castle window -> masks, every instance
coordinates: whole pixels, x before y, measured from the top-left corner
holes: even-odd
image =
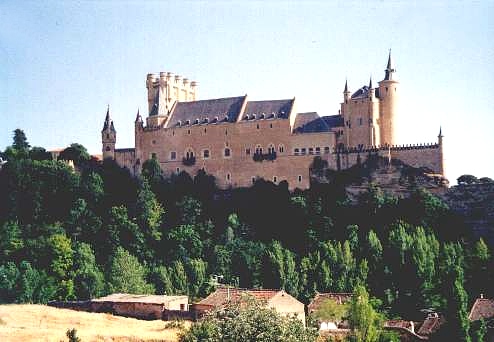
[[[225,129],[225,135],[229,134],[228,133],[227,129],[226,131]]]
[[[274,176],[273,179],[273,183],[277,183],[277,176]]]
[[[386,92],[388,92],[388,87],[385,87]]]
[[[199,119],[196,119],[195,122],[195,124],[199,124],[200,120],[199,122]]]
[[[152,140],[152,144],[156,144],[156,140]]]
[[[171,151],[170,154],[170,160],[176,160],[176,153],[175,151]]]
[[[304,155],[306,154],[306,148],[302,148],[301,150],[301,154]]]
[[[302,182],[302,177],[300,174],[298,177],[298,182]]]
[[[227,173],[226,177],[227,181],[230,181],[231,180],[231,176],[230,173]]]
[[[275,152],[275,146],[272,144],[271,143],[268,147],[268,153],[270,154],[274,154]]]
[[[315,150],[315,154],[318,155],[321,153],[321,148],[320,147],[316,147]]]
[[[174,136],[175,132],[173,130],[172,132],[172,136]]]
[[[364,119],[360,118],[358,120],[359,125],[362,126],[363,124],[363,120]]]
[[[282,144],[280,144],[278,148],[279,153],[284,153],[284,145]]]
[[[178,125],[180,127],[182,123],[181,123],[180,119],[177,123],[177,127]]]
[[[208,151],[207,149],[203,151],[203,158],[205,159],[209,159],[210,155],[209,149]]]
[[[190,148],[186,150],[185,157],[186,159],[190,159],[194,158],[194,153],[192,149]]]
[[[252,184],[255,184],[256,178],[257,177],[252,177],[251,180],[252,180]]]
[[[204,129],[204,133],[207,133],[207,129],[205,127]]]
[[[109,139],[110,137],[110,135],[108,134],[106,134],[106,139]]]
[[[106,149],[106,151],[111,151],[111,150],[110,146],[107,146]]]
[[[224,151],[224,157],[229,157],[231,156],[231,152],[230,148],[225,148]]]
[[[257,125],[257,129],[261,128],[260,127],[258,123]]]
[[[206,118],[202,121],[207,124],[209,121],[209,120],[210,119]]]
[[[246,151],[246,155],[250,155],[251,153],[251,152],[250,148],[246,148],[245,153]]]
[[[188,125],[190,125],[190,120],[186,120],[185,124]]]
[[[273,128],[273,124],[271,122],[270,124],[270,128]]]
[[[294,154],[297,155],[299,155],[299,149],[297,148],[294,149]]]
[[[176,169],[176,173],[180,173],[180,169],[178,166]]]
[[[188,134],[190,135],[191,134],[191,130],[188,130]]]
[[[156,159],[157,157],[156,153],[152,152],[154,153],[151,153],[151,159]]]
[[[257,154],[262,154],[263,150],[261,146],[262,145],[256,145],[255,152]]]
[[[324,148],[324,153],[327,154],[330,152],[330,148],[331,147],[327,146],[325,147]]]
[[[310,155],[313,155],[314,154],[314,150],[312,147],[308,149]]]
[[[265,119],[265,114],[264,113],[260,115],[260,119]]]

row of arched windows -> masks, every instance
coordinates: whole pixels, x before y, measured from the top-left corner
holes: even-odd
[[[321,155],[322,153],[326,154],[330,153],[330,148],[331,147],[327,146],[323,148],[319,147],[310,147],[308,148],[304,147],[294,148],[294,155],[307,155],[305,154],[314,155]]]

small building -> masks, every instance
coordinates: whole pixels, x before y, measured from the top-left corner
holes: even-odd
[[[220,309],[230,302],[236,302],[241,301],[243,296],[250,296],[262,302],[265,302],[267,307],[272,308],[281,315],[288,316],[294,316],[301,320],[305,325],[305,315],[304,304],[299,301],[283,290],[253,289],[244,289],[224,287],[220,287],[204,299],[192,306],[195,311],[197,316],[201,316],[210,310]]]
[[[316,293],[316,295],[308,305],[308,313],[311,314],[316,313],[323,304],[325,302],[329,300],[334,302],[339,305],[345,304],[351,300],[353,293]],[[330,330],[333,331],[345,329],[348,329],[348,324],[344,321],[336,321],[322,320],[318,322],[320,331],[326,331]]]
[[[481,297],[476,299],[472,307],[468,317],[470,321],[474,321],[482,319],[486,320],[494,317],[494,299],[489,299],[483,298],[482,294]]]
[[[142,295],[118,293],[91,300],[90,311],[97,312],[110,312],[119,315],[144,319],[160,319],[171,311],[188,311],[188,296],[182,296],[150,295]]]

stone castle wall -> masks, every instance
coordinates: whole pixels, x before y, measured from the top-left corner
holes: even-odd
[[[277,183],[284,180],[288,181],[290,189],[309,187],[309,167],[317,153],[331,165],[336,167],[331,153],[335,146],[335,136],[334,132],[292,134],[288,119],[268,119],[248,122],[227,123],[196,125],[172,128],[150,129],[141,129],[136,132],[136,144],[139,148],[136,155],[141,164],[146,160],[155,156],[159,162],[165,174],[170,174],[185,171],[192,175],[196,174],[199,169],[204,169],[207,173],[215,175],[218,185],[224,188],[230,187],[250,186],[254,180],[258,177]],[[262,148],[262,154],[266,155],[271,147],[276,153],[276,159],[272,160],[254,161],[254,154]],[[184,165],[183,158],[187,156],[187,152],[193,153],[196,162],[192,165]],[[224,153],[228,148],[230,156]],[[209,156],[204,156],[207,149]]]
[[[135,160],[136,162],[135,153],[135,149],[129,149],[131,148],[127,149],[116,149],[115,152],[115,158],[116,163],[122,167],[126,167],[132,174],[136,174],[135,165]]]

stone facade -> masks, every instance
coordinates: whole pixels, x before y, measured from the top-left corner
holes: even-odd
[[[138,111],[135,123],[135,149],[116,149],[116,132],[108,110],[102,134],[103,157],[115,159],[118,164],[129,169],[134,174],[139,174],[143,161],[155,157],[166,175],[185,171],[194,176],[200,168],[215,176],[219,186],[224,188],[249,186],[259,177],[276,183],[287,181],[290,189],[310,187],[310,168],[315,156],[320,156],[333,169],[347,168],[365,159],[369,150],[376,150],[416,167],[428,167],[433,173],[444,174],[441,133],[437,143],[411,146],[396,146],[395,118],[398,113],[398,83],[395,78],[395,71],[390,54],[383,79],[375,89],[371,83],[351,94],[346,83],[339,114],[321,117],[316,113],[297,113],[295,99],[264,101],[252,101],[246,96],[196,101],[198,83],[162,72],[157,76],[148,74],[146,84],[148,91],[148,116],[145,123]]]

